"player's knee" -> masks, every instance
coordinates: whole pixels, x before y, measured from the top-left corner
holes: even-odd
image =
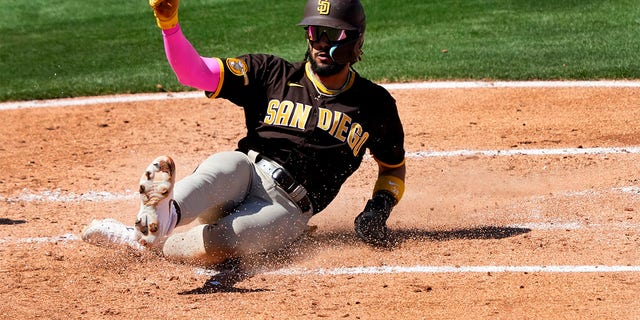
[[[169,237],[166,241],[163,247],[163,253],[166,258],[172,261],[202,266],[208,266],[220,263],[224,261],[228,258],[228,254],[218,250],[212,252],[210,248],[206,248],[203,237],[203,230],[206,225],[201,225],[195,227],[188,231],[183,233],[177,233]]]
[[[206,172],[208,168],[215,168],[215,172],[216,171],[220,173],[237,174],[237,172],[243,168],[250,168],[250,164],[251,162],[246,154],[236,151],[227,151],[223,152],[215,153],[202,162],[197,170],[204,169]]]

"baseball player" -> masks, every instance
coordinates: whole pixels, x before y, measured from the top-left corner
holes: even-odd
[[[312,216],[322,211],[337,195],[341,186],[359,167],[368,149],[380,168],[371,197],[354,221],[355,234],[369,245],[382,246],[389,244],[386,222],[393,208],[403,196],[405,175],[404,134],[395,101],[385,89],[360,76],[352,67],[361,59],[365,30],[365,13],[359,0],[308,0],[300,24],[307,40],[307,51],[304,61],[294,63],[268,54],[248,54],[232,58],[201,57],[185,37],[178,21],[179,0],[150,0],[157,24],[162,31],[166,56],[180,83],[205,91],[206,97],[226,99],[243,108],[247,133],[238,143],[237,150],[217,153],[204,160],[192,174],[176,182],[174,161],[168,156],[157,157],[146,169],[140,181],[141,207],[133,227],[111,219],[96,220],[83,231],[84,241],[99,244],[121,243],[138,248],[158,248],[168,259],[201,265],[214,265],[233,258],[281,249],[303,235]],[[182,233],[172,233],[175,227],[192,223],[197,219],[200,224]]]

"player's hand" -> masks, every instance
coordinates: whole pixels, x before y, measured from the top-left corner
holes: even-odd
[[[153,10],[156,18],[157,25],[162,29],[168,29],[172,28],[176,26],[178,22],[178,9],[180,0],[149,0],[149,4]]]
[[[368,244],[379,247],[387,247],[391,245],[386,224],[386,222],[390,214],[395,201],[392,196],[385,193],[378,193],[371,199],[367,203],[364,210],[356,218],[354,222],[355,232],[358,237]]]

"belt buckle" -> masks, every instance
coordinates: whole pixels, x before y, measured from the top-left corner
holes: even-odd
[[[294,189],[296,183],[293,178],[286,173],[282,168],[277,168],[272,172],[272,177],[280,186],[283,189],[288,193],[291,193]]]

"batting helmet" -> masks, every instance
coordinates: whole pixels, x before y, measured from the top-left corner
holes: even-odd
[[[364,36],[366,24],[366,20],[364,10],[359,0],[308,0],[304,12],[304,17],[298,25],[307,27],[310,26],[322,26],[337,29],[348,30],[347,34],[354,34],[352,36],[343,41],[334,44],[330,50],[330,54],[332,58],[336,63],[345,64],[348,62],[353,63],[359,61],[362,54],[362,46],[364,42]]]

